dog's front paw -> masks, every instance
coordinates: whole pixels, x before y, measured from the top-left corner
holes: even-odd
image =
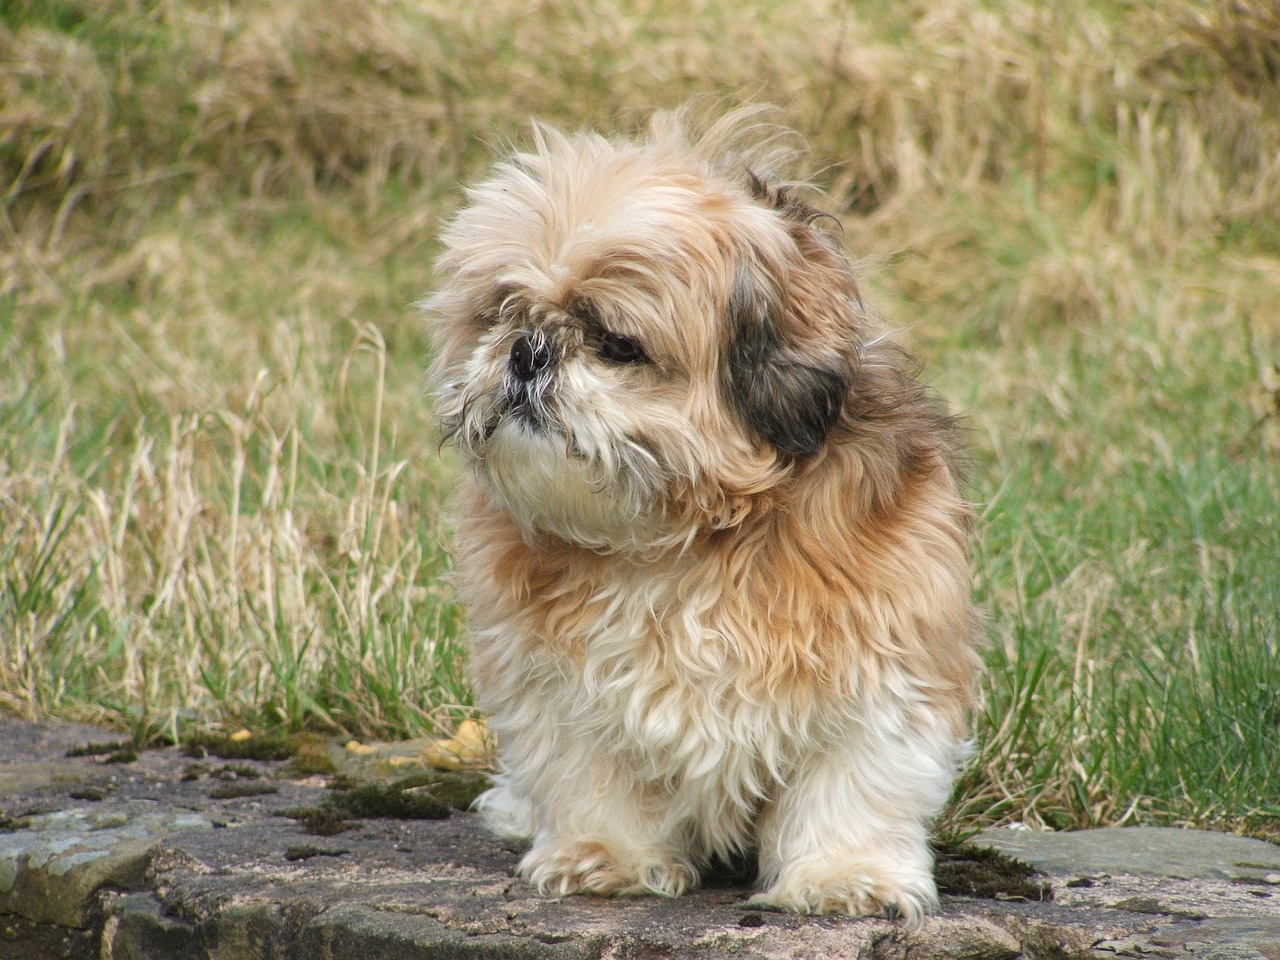
[[[914,926],[938,905],[936,888],[929,870],[898,866],[890,867],[883,863],[851,861],[827,863],[812,862],[789,864],[767,890],[751,898],[752,905],[810,914],[843,914],[856,917],[879,915],[899,916]]]
[[[482,793],[473,803],[472,808],[481,814],[489,830],[498,836],[511,839],[529,839],[535,832],[532,804],[525,798],[518,796],[499,776],[498,785]]]
[[[545,895],[565,896],[570,894],[621,895],[650,893],[671,897],[679,896],[695,884],[697,877],[692,865],[676,858],[649,857],[627,860],[598,841],[569,841],[560,843],[535,846],[523,859],[519,869],[520,875]]]

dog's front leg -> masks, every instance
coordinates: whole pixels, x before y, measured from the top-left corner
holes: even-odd
[[[532,846],[520,863],[519,874],[545,895],[592,894],[598,895],[651,893],[676,897],[697,883],[697,871],[675,836],[665,812],[669,798],[661,784],[641,782],[622,759],[605,752],[593,753],[594,737],[553,724],[554,731],[528,727],[507,737],[503,753],[504,772],[477,805],[496,832],[512,835],[517,832],[532,838]]]
[[[945,802],[963,746],[950,731],[930,723],[927,713],[913,718],[903,709],[881,707],[848,729],[842,741],[808,755],[763,816],[758,833],[762,892],[751,902],[804,913],[841,913],[859,916],[894,910],[910,922],[918,922],[937,902],[928,837],[928,823]]]

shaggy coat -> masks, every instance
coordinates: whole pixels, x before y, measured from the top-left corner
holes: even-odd
[[[467,465],[457,503],[456,580],[470,617],[472,681],[500,745],[501,774],[478,806],[494,831],[532,840],[519,872],[545,893],[682,893],[713,858],[757,853],[761,903],[805,912],[874,913],[889,907],[916,921],[936,902],[927,825],[946,800],[961,757],[977,665],[966,543],[972,515],[957,485],[955,426],[900,351],[872,328],[849,265],[813,209],[768,179],[785,154],[778,135],[747,110],[694,137],[682,115],[658,115],[645,139],[615,141],[536,128],[533,148],[499,165],[444,232],[440,290],[427,301],[438,355],[430,375],[443,428]]]

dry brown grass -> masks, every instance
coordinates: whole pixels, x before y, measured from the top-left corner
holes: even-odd
[[[448,722],[468,696],[452,646],[460,631],[444,585],[439,499],[452,466],[437,459],[420,386],[424,349],[411,303],[428,289],[436,223],[459,203],[460,187],[533,118],[625,130],[657,107],[754,99],[775,102],[812,146],[812,172],[863,268],[869,298],[934,369],[940,390],[967,412],[976,451],[975,489],[986,505],[978,591],[992,612],[991,683],[963,814],[1066,825],[1147,817],[1254,824],[1274,807],[1275,783],[1256,768],[1280,735],[1248,673],[1277,669],[1280,405],[1280,12],[1271,0],[1173,0],[1137,5],[958,1],[856,8],[831,0],[745,5],[726,0],[455,4],[436,0],[257,0],[241,3],[19,0],[0,17],[0,461],[0,701],[13,710],[107,717],[145,732],[213,721],[326,725],[390,735]],[[1231,780],[1231,796],[1198,785]]]

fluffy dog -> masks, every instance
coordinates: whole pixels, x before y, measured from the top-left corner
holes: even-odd
[[[442,288],[426,301],[438,354],[430,375],[443,428],[467,465],[457,508],[456,579],[471,620],[471,678],[500,743],[500,775],[477,806],[496,833],[532,840],[519,872],[545,894],[683,893],[712,860],[756,853],[761,891],[752,902],[804,912],[873,913],[889,909],[916,921],[937,901],[926,832],[949,792],[962,753],[976,667],[967,550],[971,511],[957,487],[955,426],[898,349],[873,331],[850,266],[812,208],[770,178],[788,153],[775,129],[747,109],[694,134],[685,115],[658,114],[645,137],[622,141],[535,128],[532,148],[501,163],[443,232]]]

